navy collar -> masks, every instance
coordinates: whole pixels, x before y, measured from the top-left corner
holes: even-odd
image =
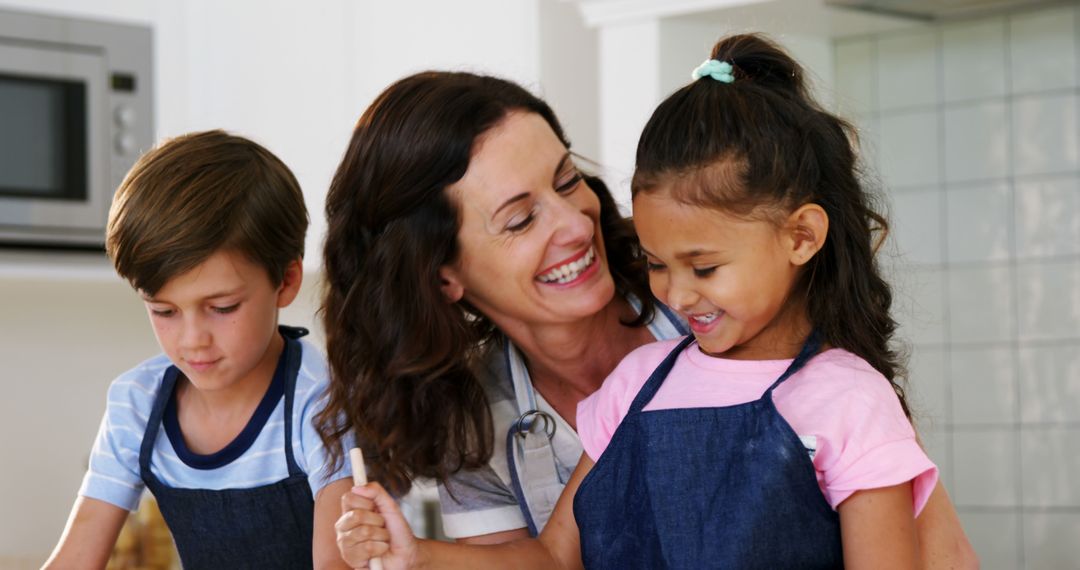
[[[278,360],[273,377],[261,401],[244,428],[237,437],[220,450],[214,453],[205,455],[193,452],[186,446],[177,414],[176,392],[179,382],[175,383],[164,411],[162,423],[174,450],[181,461],[189,467],[202,470],[212,470],[227,465],[241,456],[252,446],[264,427],[273,411],[284,394],[289,346],[290,342],[297,342],[291,331],[281,330],[285,342]],[[179,369],[172,365],[165,374],[179,374]]]

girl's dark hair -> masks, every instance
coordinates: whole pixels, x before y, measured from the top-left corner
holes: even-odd
[[[342,458],[341,439],[352,429],[365,449],[374,477],[394,493],[406,492],[417,475],[444,481],[453,471],[484,466],[492,454],[494,435],[487,400],[473,367],[480,345],[496,337],[493,323],[465,303],[449,304],[441,291],[438,269],[457,260],[460,213],[445,189],[464,177],[478,139],[512,112],[532,112],[543,118],[568,149],[570,144],[549,106],[520,86],[498,78],[467,73],[425,72],[404,78],[385,89],[361,117],[331,185],[326,201],[328,228],[324,252],[325,286],[322,307],[331,377],[328,405],[317,418],[317,428],[336,468]],[[639,326],[652,318],[653,308],[633,226],[620,215],[611,194],[598,178],[585,177],[601,204],[601,230],[618,292],[641,298],[645,309],[632,325]]]
[[[822,109],[809,94],[802,68],[778,46],[762,36],[750,34],[722,38],[714,47],[710,58],[732,64],[734,81],[727,84],[707,76],[683,87],[661,103],[648,122],[639,141],[631,193],[652,192],[662,186],[676,199],[689,204],[716,208],[742,216],[785,216],[807,202],[819,204],[828,215],[829,225],[825,245],[804,268],[791,298],[804,297],[811,323],[822,333],[824,342],[862,357],[891,382],[905,411],[910,417],[901,381],[905,375],[901,356],[889,345],[897,325],[890,313],[892,294],[875,261],[875,251],[888,231],[887,221],[874,208],[870,194],[861,185],[853,143],[856,136],[852,125]]]

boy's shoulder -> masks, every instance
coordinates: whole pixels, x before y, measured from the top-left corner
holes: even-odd
[[[147,359],[116,377],[111,383],[109,389],[110,401],[115,396],[126,394],[137,394],[148,395],[152,399],[160,386],[165,372],[173,364],[164,353]]]

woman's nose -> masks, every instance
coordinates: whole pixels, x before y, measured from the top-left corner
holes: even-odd
[[[591,240],[595,231],[594,219],[587,213],[578,207],[570,200],[559,197],[553,203],[553,214],[556,220],[556,228],[553,238],[555,242],[561,245],[571,245],[586,242]]]

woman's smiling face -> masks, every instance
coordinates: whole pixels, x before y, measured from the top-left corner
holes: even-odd
[[[446,190],[460,211],[461,224],[458,236],[460,254],[457,261],[440,269],[444,293],[453,301],[464,299],[505,331],[512,327],[571,322],[597,313],[613,299],[615,289],[606,258],[600,226],[600,201],[584,181],[569,152],[542,117],[533,113],[512,112],[478,140],[465,175]]]

